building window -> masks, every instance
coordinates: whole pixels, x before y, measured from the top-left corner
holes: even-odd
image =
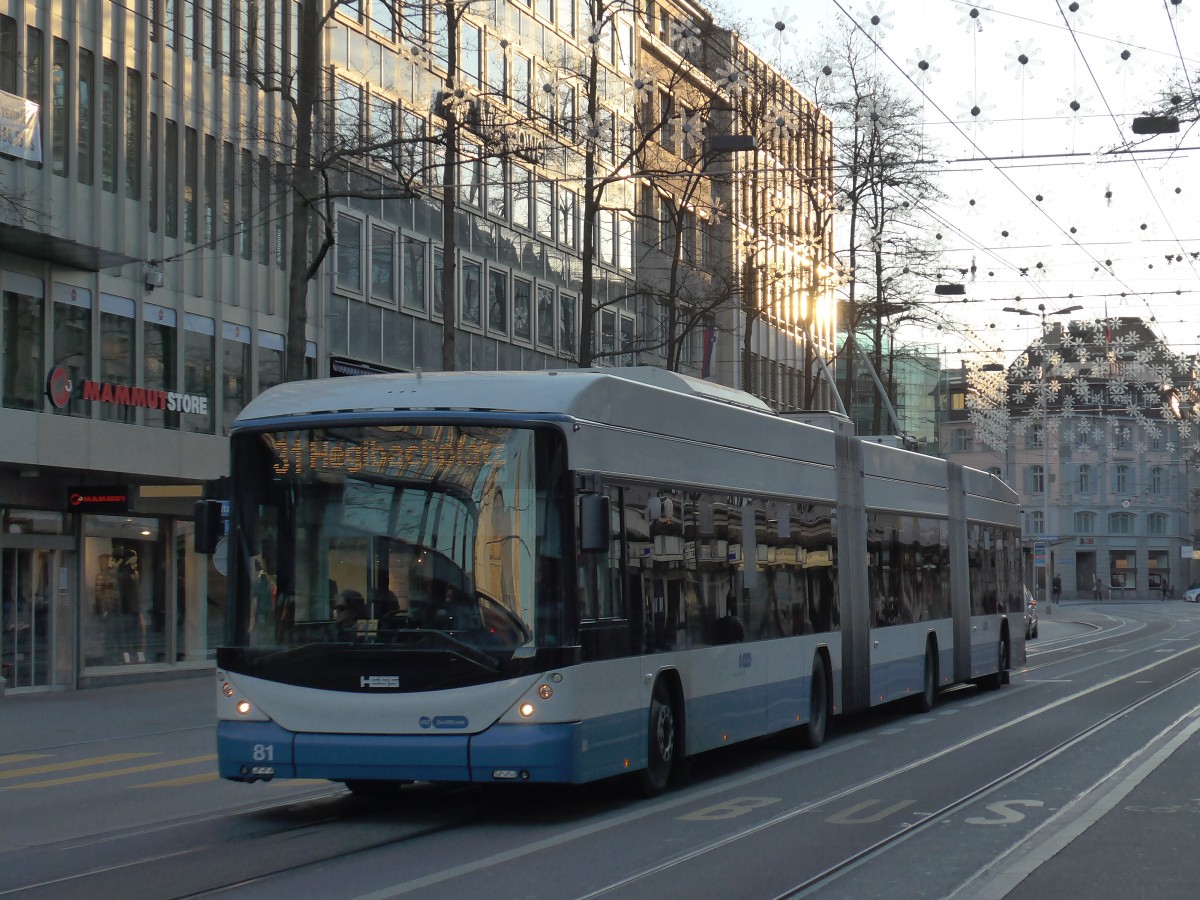
[[[1134,528],[1135,514],[1127,512],[1109,514],[1109,533],[1115,535],[1128,535],[1134,533]]]
[[[388,41],[396,41],[396,27],[392,4],[384,0],[369,0],[368,12],[371,30],[376,36]]]
[[[93,184],[94,102],[94,78],[95,72],[94,53],[81,47],[78,52],[78,94],[77,153],[78,177],[81,184]]]
[[[177,320],[175,310],[144,303],[143,311],[143,384],[148,390],[178,391],[177,348]],[[179,412],[158,409],[152,410],[144,410],[144,421],[146,425],[177,428],[179,423]]]
[[[462,77],[477,89],[481,87],[481,59],[482,37],[480,28],[466,21],[459,24],[461,55],[459,61],[459,66]]]
[[[222,348],[223,361],[222,366],[223,431],[227,434],[232,423],[249,399],[251,369],[250,364],[250,327],[223,321]]]
[[[135,384],[135,365],[136,305],[132,299],[100,294],[99,380],[111,384],[131,386]],[[136,408],[131,405],[100,403],[100,419],[130,423],[135,421]]]
[[[1029,531],[1035,535],[1041,535],[1045,533],[1045,525],[1044,512],[1040,510],[1036,510],[1029,513]]]
[[[957,452],[973,452],[973,434],[970,429],[962,428],[954,430],[954,450]]]
[[[1128,493],[1130,489],[1130,482],[1129,478],[1130,472],[1129,466],[1125,465],[1118,465],[1115,470],[1114,489],[1115,493]]]
[[[18,75],[17,24],[15,19],[5,15],[0,15],[0,90],[16,95],[20,93],[18,86]]]
[[[62,176],[69,176],[68,139],[70,116],[70,51],[68,43],[60,38],[52,38],[52,173]]]
[[[376,225],[371,225],[371,266],[370,270],[372,298],[394,305],[396,300],[395,289],[395,268],[396,258],[395,243],[396,237],[394,232]]]
[[[239,227],[240,256],[247,261],[253,259],[253,228],[251,224],[255,214],[253,198],[254,194],[255,160],[251,150],[243,149],[241,153],[241,219]]]
[[[1119,450],[1130,450],[1132,442],[1132,429],[1126,425],[1118,425],[1114,427],[1113,436],[1114,449]]]
[[[992,466],[987,469],[988,474],[992,475],[998,478],[1002,477],[1002,473],[1000,467],[996,466]]]
[[[184,349],[184,392],[203,398],[200,404],[189,413],[185,410],[182,418],[184,431],[210,434],[214,433],[215,407],[215,324],[213,319],[193,314],[185,314]]]
[[[1092,491],[1092,468],[1089,464],[1084,464],[1079,466],[1078,475],[1078,492],[1089,495]]]
[[[481,304],[482,268],[479,263],[467,260],[462,260],[462,274],[461,320],[464,326],[476,328],[481,327],[482,319]]]
[[[1167,483],[1165,470],[1160,467],[1153,467],[1150,473],[1150,486],[1149,484],[1150,493],[1154,495],[1160,495],[1165,492]]]
[[[228,255],[233,255],[235,248],[235,237],[233,224],[236,184],[236,159],[235,150],[232,143],[224,142],[222,151],[223,157],[223,195],[222,202],[223,224],[225,236],[224,245],[224,252]]]
[[[118,67],[116,62],[110,59],[103,59],[100,109],[101,119],[101,182],[103,190],[114,194],[117,189],[117,125],[118,103]]]
[[[537,288],[537,344],[541,348],[553,351],[555,344],[555,292],[552,286],[539,284]]]
[[[513,276],[513,301],[512,305],[513,335],[514,339],[527,343],[532,341],[532,284],[527,280]]]
[[[489,269],[488,278],[488,327],[489,331],[507,334],[508,328],[508,271]]]
[[[50,366],[61,366],[66,369],[72,384],[78,386],[92,377],[91,339],[92,335],[92,296],[89,290],[69,285],[57,283],[53,286],[51,349]],[[61,412],[76,416],[88,416],[90,410],[76,389]]]
[[[339,213],[337,224],[337,287],[342,290],[357,293],[362,293],[362,254],[363,224],[358,218]]]
[[[532,176],[530,172],[513,164],[511,168],[512,178],[512,222],[513,226],[525,231],[530,231],[530,208]]]
[[[0,277],[3,281],[3,317],[2,322],[3,356],[0,360],[3,404],[6,408],[33,410],[41,409],[45,375],[43,364],[44,320],[44,290],[41,280],[2,271]]]
[[[164,139],[164,167],[165,171],[164,200],[165,235],[170,238],[178,238],[179,208],[178,124],[168,118],[165,122]]]
[[[496,218],[507,221],[508,212],[507,195],[507,187],[505,173],[506,164],[502,159],[492,157],[486,160],[485,167],[485,179],[488,214]]]
[[[436,247],[433,252],[432,295],[431,311],[434,317],[441,319],[444,315],[443,279],[444,267],[444,250]]]
[[[138,200],[141,196],[142,160],[141,103],[141,83],[140,72],[133,69],[127,69],[126,78],[125,117],[124,127],[125,131],[126,195],[128,199]]]
[[[258,392],[261,393],[276,385],[281,384],[284,379],[284,359],[285,339],[283,335],[265,331],[258,331]]]
[[[576,350],[576,300],[574,296],[563,294],[560,297],[559,344],[560,351],[563,355],[574,357]]]
[[[1045,490],[1045,474],[1043,466],[1039,465],[1030,466],[1029,473],[1029,489],[1032,494],[1042,494]]]
[[[426,309],[426,257],[427,245],[422,241],[405,236],[402,240],[403,252],[403,275],[402,302],[404,307],[423,314]]]
[[[199,147],[197,130],[185,126],[184,162],[184,239],[190,243],[197,243],[199,230],[199,183]]]
[[[1074,529],[1076,533],[1085,535],[1094,533],[1095,529],[1096,513],[1090,512],[1077,512],[1074,516]]]
[[[1026,446],[1029,448],[1040,448],[1043,444],[1043,427],[1041,423],[1033,423],[1030,427]]]
[[[950,404],[949,408],[954,411],[962,411],[966,409],[965,402],[966,396],[964,391],[955,390],[950,392]]]
[[[1147,521],[1147,534],[1160,536],[1167,534],[1168,515],[1163,513],[1153,513],[1148,516]]]
[[[555,212],[553,183],[539,178],[536,188],[535,228],[537,235],[553,241],[554,233],[554,218]]]

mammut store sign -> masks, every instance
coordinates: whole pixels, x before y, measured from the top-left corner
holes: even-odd
[[[74,512],[109,513],[122,513],[128,511],[129,501],[129,492],[125,487],[111,487],[99,488],[72,488],[68,490],[68,510]]]
[[[205,395],[160,390],[86,380],[79,387],[79,398],[88,401],[106,403],[115,405],[200,415],[208,415],[209,398]],[[74,391],[74,387],[64,367],[55,367],[49,374],[47,381],[47,392],[53,404],[59,408],[65,407]]]

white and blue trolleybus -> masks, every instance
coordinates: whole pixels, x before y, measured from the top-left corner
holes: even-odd
[[[852,435],[843,418],[822,413],[815,424],[778,415],[748,394],[655,368],[366,376],[278,385],[250,403],[232,427],[225,643],[218,650],[218,758],[221,777],[246,782],[276,778],[332,779],[368,795],[408,781],[581,783],[634,772],[649,795],[663,791],[688,755],[777,732],[790,732],[801,747],[821,744],[829,717],[905,698],[927,710],[942,686],[965,682],[997,688],[1025,654],[1018,512],[1014,492],[991,475]],[[213,501],[201,501],[197,547],[212,548],[222,521]]]

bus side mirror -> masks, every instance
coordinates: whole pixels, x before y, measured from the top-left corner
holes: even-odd
[[[610,519],[611,502],[609,496],[598,494],[585,494],[580,497],[580,552],[605,552],[609,549],[610,531],[611,526]]]
[[[222,525],[222,503],[217,500],[199,500],[194,505],[194,551],[199,554],[210,555],[214,553],[221,535]]]

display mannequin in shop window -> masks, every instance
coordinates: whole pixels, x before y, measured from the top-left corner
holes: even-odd
[[[125,634],[123,651],[126,662],[144,662],[144,632],[139,591],[140,578],[137,553],[130,548],[118,557],[116,569],[116,581]]]

